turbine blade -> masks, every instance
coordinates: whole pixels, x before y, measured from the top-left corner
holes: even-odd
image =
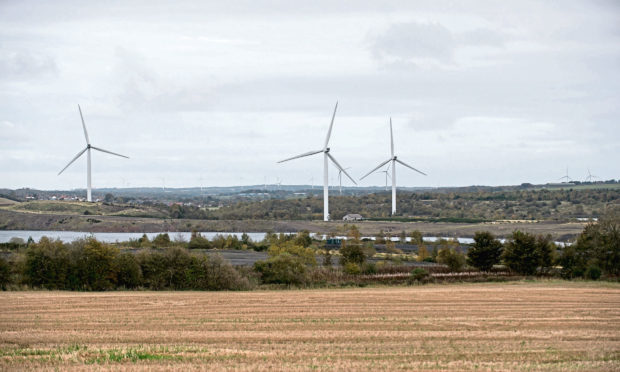
[[[65,167],[57,174],[59,175],[65,171],[63,170],[65,170],[75,161],[86,151],[87,151],[88,147],[87,147],[80,151]]]
[[[392,124],[392,120],[390,116],[390,127],[391,145],[391,156],[393,159],[394,155],[394,144],[393,135]]]
[[[399,159],[396,159],[396,161],[405,166],[421,174],[426,176],[427,174],[424,173],[405,163]]]
[[[88,146],[89,143],[90,144],[89,138],[85,124],[82,113],[80,105],[78,103],[78,107],[80,114],[81,120],[83,127],[85,138]]]
[[[92,149],[107,153],[121,157],[129,159],[129,157],[127,156],[116,153],[100,148],[92,146],[91,147]]]
[[[359,179],[361,180],[363,179],[377,170],[392,160],[391,158],[380,164],[375,168],[369,172],[361,178]]]
[[[327,148],[331,134],[334,122],[336,111],[338,106],[338,102],[336,102],[330,125],[326,139],[324,147],[324,150],[327,149]]]
[[[330,153],[327,153],[328,156],[337,167],[343,173],[356,185],[358,184],[354,181],[354,180],[346,171],[336,160]]]
[[[276,163],[281,163],[295,159],[304,157],[309,156],[323,152],[323,150],[320,150],[316,151],[312,151],[302,154],[289,158],[279,161]]]

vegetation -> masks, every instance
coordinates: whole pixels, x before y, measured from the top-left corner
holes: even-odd
[[[449,222],[471,223],[496,220],[547,220],[558,221],[600,217],[607,207],[617,205],[620,198],[620,188],[616,182],[604,187],[580,187],[554,189],[523,187],[494,188],[490,187],[475,187],[412,192],[403,191],[398,194],[398,215],[391,217],[391,194],[383,192],[351,196],[331,196],[330,201],[330,212],[333,219],[338,220],[348,213],[359,213],[371,220]],[[197,196],[190,198],[179,196],[176,201],[141,200],[118,198],[106,195],[102,203],[86,203],[70,201],[33,201],[3,205],[0,209],[36,213],[51,213],[71,215],[95,215],[210,220],[320,220],[322,216],[322,197],[313,194],[303,197],[291,195],[274,194],[273,198],[254,200],[241,195],[229,195],[218,198]]]
[[[466,247],[453,240],[439,240],[422,244],[417,236],[408,244],[400,233],[400,248],[383,232],[378,232],[375,242],[363,241],[356,225],[346,225],[343,232],[348,236],[339,249],[327,250],[324,240],[314,240],[306,230],[297,234],[267,234],[262,242],[253,242],[246,233],[240,237],[219,235],[210,240],[194,232],[189,242],[176,238],[172,241],[167,234],[159,234],[151,242],[146,235],[139,239],[117,244],[106,244],[91,238],[78,240],[68,244],[44,237],[39,242],[15,240],[5,244],[10,250],[5,258],[0,258],[0,286],[4,289],[26,285],[33,288],[90,291],[101,291],[122,288],[226,290],[248,289],[260,284],[293,286],[364,285],[371,283],[398,283],[475,278],[479,279],[514,276],[561,276],[568,279],[574,278],[619,280],[620,272],[620,213],[612,210],[598,222],[588,224],[574,244],[557,247],[549,235],[538,235],[517,230],[503,244],[488,232],[476,232],[473,245]],[[220,256],[205,252],[206,248],[237,249],[250,249],[267,252],[268,257],[254,263],[252,267],[234,267]],[[412,270],[412,265],[418,265],[428,276]],[[333,266],[332,255],[338,257],[339,266]],[[324,256],[320,265],[317,257]]]
[[[495,265],[500,263],[503,247],[502,243],[492,234],[488,232],[477,232],[474,236],[474,243],[467,252],[467,263],[472,266],[482,271],[489,271]]]

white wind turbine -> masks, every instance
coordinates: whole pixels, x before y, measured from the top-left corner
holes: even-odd
[[[349,169],[352,167],[349,167],[339,170],[338,178],[339,180],[339,187],[340,195],[342,195],[342,172],[347,169]]]
[[[279,161],[278,163],[280,163],[295,159],[309,156],[321,153],[323,153],[324,157],[324,221],[329,221],[329,209],[328,196],[329,192],[328,171],[328,159],[332,161],[337,168],[341,171],[355,184],[358,185],[346,171],[336,160],[330,153],[330,149],[328,146],[333,126],[338,103],[336,103],[330,125],[323,149],[309,152]]]
[[[78,105],[84,133],[87,144],[85,148],[76,155],[58,174],[59,175],[62,173],[85,152],[87,152],[87,201],[92,202],[91,172],[91,149],[125,158],[129,158],[129,157],[96,147],[91,145],[89,139],[87,131],[81,110],[80,106]]]
[[[394,154],[394,146],[392,126],[392,121],[390,117],[390,126],[391,148],[391,158],[390,158],[382,163],[362,177],[360,180],[366,177],[385,165],[391,162],[392,172],[392,215],[394,215],[396,211],[396,164],[397,162],[404,166],[413,170],[421,174],[426,176],[426,174],[418,170],[398,159]]]

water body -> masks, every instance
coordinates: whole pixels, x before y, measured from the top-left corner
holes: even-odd
[[[14,237],[20,238],[26,241],[30,236],[37,242],[44,236],[54,239],[59,239],[64,242],[70,242],[79,239],[93,236],[99,241],[111,243],[116,242],[127,241],[131,239],[139,239],[144,233],[129,233],[125,232],[111,233],[106,233],[98,232],[94,233],[70,231],[41,231],[19,230],[0,230],[0,243],[5,243]],[[217,235],[231,235],[236,236],[240,239],[243,233],[233,232],[201,232],[201,235],[209,239],[213,239]],[[191,232],[168,232],[171,239],[176,240],[182,239],[188,242],[191,236]],[[260,241],[264,239],[266,232],[246,233],[253,241]],[[473,239],[469,238],[456,238],[462,244],[469,244],[473,243]],[[424,241],[431,242],[441,239],[440,237],[423,237]],[[151,240],[160,233],[145,233]],[[399,241],[399,237],[392,237],[393,242]],[[362,238],[374,240],[376,237],[362,237]],[[346,237],[335,237],[341,239],[346,239]],[[446,240],[451,238],[444,237]],[[286,233],[290,235],[295,233]],[[409,237],[406,241],[410,241]]]
[[[18,230],[2,230],[0,233],[0,243],[8,242],[11,238],[16,237],[26,240],[31,236],[35,241],[39,241],[41,237],[45,236],[54,239],[59,239],[64,242],[70,242],[79,239],[93,236],[99,241],[111,243],[116,242],[127,241],[131,239],[138,239],[143,236],[143,233],[128,233],[124,232],[116,233],[104,233],[98,232],[94,233],[70,231],[40,231]],[[240,239],[243,233],[231,232],[201,232],[201,235],[209,239],[211,239],[217,235],[232,235],[236,236]],[[191,232],[167,232],[172,240],[177,240],[182,239],[188,242],[191,236]],[[246,233],[254,241],[259,241],[264,239],[266,233]],[[151,240],[160,233],[145,233]]]

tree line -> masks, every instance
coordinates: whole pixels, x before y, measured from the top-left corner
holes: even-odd
[[[260,285],[286,285],[307,286],[320,285],[332,281],[346,283],[358,277],[412,269],[395,265],[387,259],[377,262],[374,241],[363,241],[356,225],[349,225],[346,232],[347,238],[338,250],[326,249],[325,242],[313,239],[307,231],[296,234],[269,234],[260,242],[253,242],[246,234],[242,238],[218,236],[210,240],[195,232],[188,242],[171,240],[168,234],[160,234],[151,241],[146,236],[122,244],[123,250],[115,245],[101,242],[92,237],[67,243],[43,237],[37,242],[12,242],[4,245],[17,246],[17,251],[7,259],[0,256],[0,285],[3,289],[22,287],[87,291],[143,288],[155,290],[248,290]],[[413,281],[428,280],[428,270],[460,271],[465,268],[478,270],[482,273],[504,268],[515,275],[526,276],[559,276],[566,279],[582,278],[595,280],[603,277],[616,281],[620,276],[620,214],[611,212],[596,223],[589,223],[573,244],[558,248],[550,237],[515,230],[504,243],[488,232],[478,232],[467,252],[462,252],[455,242],[439,242],[430,253],[419,232],[411,233],[412,242],[418,246],[417,259],[442,265],[414,269],[410,274]],[[207,254],[202,250],[215,247],[226,249],[247,249],[266,250],[268,257],[249,267],[234,267],[218,254]],[[398,257],[399,251],[391,240],[380,234],[388,252]]]

